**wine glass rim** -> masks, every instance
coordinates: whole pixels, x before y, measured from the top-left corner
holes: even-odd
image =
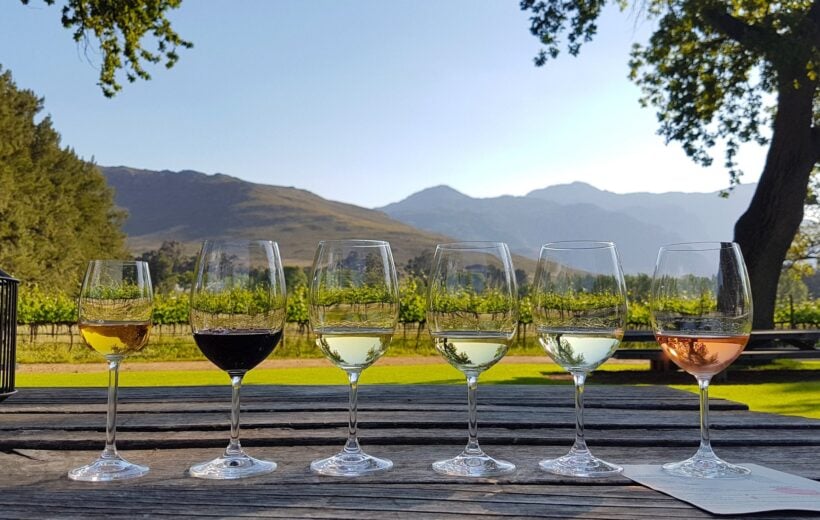
[[[460,242],[453,242],[437,244],[437,249],[450,249],[454,250],[471,249],[496,249],[499,247],[507,248],[507,244],[505,242],[487,241],[462,241]]]
[[[567,250],[590,249],[609,249],[615,247],[615,243],[611,241],[581,240],[573,240],[571,241],[562,241],[550,242],[543,244],[542,249],[557,250]]]
[[[325,240],[319,240],[319,246],[330,245],[344,245],[350,247],[380,247],[389,246],[389,242],[384,240],[362,239],[329,239]]]
[[[89,263],[119,263],[125,265],[129,265],[146,264],[147,262],[143,260],[128,260],[109,258],[111,259],[95,259],[89,260]]]
[[[226,245],[244,245],[254,243],[261,243],[274,244],[278,246],[278,244],[276,241],[267,239],[242,239],[232,238],[230,239],[207,239],[203,240],[203,244],[207,244],[209,245],[213,244]]]
[[[702,241],[700,242],[683,242],[663,245],[660,249],[662,251],[676,251],[687,252],[710,251],[716,250],[731,249],[737,246],[737,243],[730,241],[721,242],[719,241]]]

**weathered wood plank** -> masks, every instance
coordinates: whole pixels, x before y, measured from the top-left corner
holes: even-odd
[[[565,387],[513,387],[488,385],[480,389],[479,434],[487,453],[516,463],[517,473],[492,480],[457,479],[434,474],[430,463],[459,453],[467,440],[464,388],[440,386],[363,388],[360,437],[366,451],[394,460],[393,471],[361,479],[332,479],[311,474],[309,462],[340,450],[346,433],[346,387],[247,387],[244,393],[242,440],[250,454],[280,463],[275,473],[245,480],[224,482],[203,481],[185,476],[189,465],[220,455],[228,439],[228,388],[218,387],[171,389],[123,389],[118,443],[124,457],[151,466],[150,474],[134,481],[98,485],[68,481],[66,471],[94,459],[103,443],[105,389],[25,389],[0,407],[0,518],[132,518],[136,516],[209,518],[242,517],[261,518],[467,518],[472,519],[547,518],[638,519],[714,518],[709,514],[620,477],[587,481],[549,475],[537,469],[538,460],[566,454],[573,435],[572,389]],[[594,453],[615,463],[662,463],[689,457],[698,443],[696,396],[660,387],[606,387],[590,388],[587,438]],[[723,402],[729,410],[712,414],[717,452],[729,461],[756,463],[819,480],[820,421],[747,412],[729,402]],[[813,515],[779,512],[758,518],[807,518]]]
[[[178,450],[130,453],[129,458],[151,464],[151,473],[136,481],[103,485],[71,482],[61,475],[68,469],[91,458],[95,454],[88,452],[72,453],[67,458],[60,452],[40,453],[49,469],[34,467],[10,484],[6,476],[0,483],[0,512],[31,513],[30,504],[37,504],[40,517],[125,517],[136,512],[151,516],[219,517],[232,516],[300,518],[382,518],[386,517],[445,518],[449,516],[468,518],[504,518],[517,517],[540,518],[713,518],[707,514],[669,497],[636,485],[623,478],[600,480],[589,483],[551,476],[535,469],[538,453],[532,453],[523,461],[517,474],[503,479],[476,481],[443,477],[432,473],[428,462],[453,453],[439,449],[424,450],[425,460],[418,461],[418,449],[404,450],[395,457],[396,470],[373,478],[353,480],[330,479],[312,475],[306,470],[310,458],[326,455],[325,449],[311,449],[296,454],[293,450],[258,450],[257,456],[271,456],[281,464],[275,473],[248,480],[228,482],[202,481],[185,477],[184,467],[216,454],[208,450]],[[761,516],[761,518],[804,518],[808,515],[782,513]],[[510,449],[499,449],[498,456],[508,457]]]
[[[199,410],[192,408],[183,412],[177,411],[135,410],[119,412],[118,423],[123,431],[175,429],[191,430],[212,429],[224,423],[229,416],[229,410]],[[585,423],[591,429],[669,427],[687,429],[698,425],[697,412],[672,410],[640,411],[594,409],[585,412]],[[466,420],[466,411],[462,408],[431,411],[409,407],[402,411],[367,408],[360,410],[360,423],[368,427],[393,428],[421,428],[434,429],[461,428]],[[248,427],[292,428],[303,429],[343,426],[347,423],[347,409],[301,412],[288,410],[242,407],[242,422]],[[479,420],[483,426],[514,428],[574,428],[574,410],[567,410],[479,406]],[[21,429],[59,429],[63,430],[96,429],[104,420],[104,412],[51,414],[20,411],[3,415],[0,431],[15,431]],[[820,421],[803,418],[733,411],[717,411],[710,416],[715,430],[766,427],[776,429],[820,430]]]

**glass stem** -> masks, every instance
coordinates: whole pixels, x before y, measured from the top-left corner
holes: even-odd
[[[588,450],[585,440],[584,431],[584,393],[586,373],[582,372],[572,372],[574,382],[575,392],[575,404],[576,426],[576,431],[574,444],[572,448],[573,452],[587,452]]]
[[[699,389],[700,430],[701,436],[700,446],[698,450],[698,456],[704,456],[715,457],[710,443],[709,428],[709,421],[708,414],[709,410],[708,389],[710,378],[701,378],[697,378]]]
[[[116,435],[117,402],[118,380],[118,372],[120,363],[123,358],[117,357],[112,357],[108,359],[109,363],[109,374],[108,387],[107,410],[106,433],[106,444],[103,452],[101,458],[118,458],[115,442]]]
[[[239,438],[240,422],[240,398],[241,384],[245,373],[239,374],[229,374],[231,378],[232,393],[231,410],[231,419],[230,440],[225,452],[225,457],[234,457],[242,454],[242,450]]]
[[[468,395],[468,442],[464,452],[469,455],[484,455],[479,445],[477,437],[478,430],[477,417],[477,388],[478,374],[474,373],[468,373],[466,378]]]
[[[349,383],[349,426],[348,437],[343,452],[352,454],[357,453],[361,453],[361,449],[357,437],[357,402],[359,371],[348,371]]]

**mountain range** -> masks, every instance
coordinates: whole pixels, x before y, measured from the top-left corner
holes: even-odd
[[[317,241],[334,238],[377,238],[390,241],[398,266],[443,241],[466,240],[506,241],[517,255],[516,266],[532,272],[541,244],[550,241],[582,239],[614,241],[618,246],[626,273],[652,272],[658,247],[669,242],[731,240],[734,222],[747,209],[756,185],[738,185],[727,199],[713,193],[616,194],[579,182],[535,190],[524,196],[504,196],[475,199],[444,185],[426,189],[397,202],[374,210],[325,199],[302,189],[252,183],[222,174],[208,175],[193,171],[154,171],[123,167],[100,167],[115,192],[115,203],[129,212],[123,228],[135,253],[158,248],[164,240],[177,240],[193,251],[204,238],[261,237],[278,240],[285,262],[291,265],[310,265]]]
[[[512,251],[527,257],[537,258],[542,244],[552,241],[573,240],[603,240],[615,242],[619,249],[624,269],[627,273],[652,272],[658,249],[662,244],[696,241],[731,241],[735,222],[748,206],[756,185],[738,185],[727,198],[720,197],[718,193],[642,193],[618,194],[598,189],[585,183],[576,182],[533,191],[524,196],[504,196],[489,198],[472,198],[446,186],[439,186],[420,191],[399,202],[378,208],[393,218],[424,230],[457,237],[462,240],[502,240],[508,243]]]
[[[109,185],[115,190],[115,204],[129,213],[122,230],[128,235],[128,246],[136,253],[158,248],[166,240],[178,241],[191,253],[196,252],[203,239],[249,238],[277,240],[285,265],[310,265],[318,242],[323,239],[344,238],[367,238],[389,240],[398,267],[426,249],[433,249],[437,243],[454,240],[442,235],[417,229],[388,217],[382,212],[324,199],[310,192],[296,188],[255,184],[222,174],[208,175],[193,171],[153,171],[122,167],[100,167]]]

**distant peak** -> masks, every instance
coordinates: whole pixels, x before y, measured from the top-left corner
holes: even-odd
[[[428,205],[451,204],[459,201],[470,200],[470,197],[446,185],[437,185],[417,192],[396,203],[389,204],[383,208],[403,207],[412,206],[418,204]]]
[[[563,193],[567,192],[578,193],[606,193],[606,190],[601,190],[590,184],[580,181],[573,181],[575,182],[554,185],[543,188],[530,191],[526,196],[541,196],[547,193]]]
[[[427,194],[445,194],[458,195],[466,197],[467,196],[447,185],[442,184],[424,189],[414,194],[414,195]]]

